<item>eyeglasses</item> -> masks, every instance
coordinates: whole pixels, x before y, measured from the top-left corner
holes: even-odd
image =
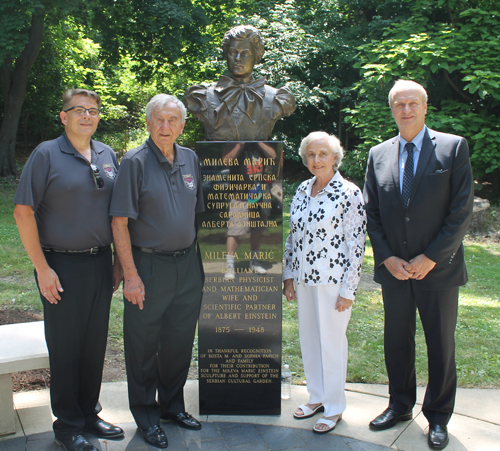
[[[100,170],[98,166],[92,163],[91,162],[90,166],[96,187],[99,190],[103,188],[104,186],[104,182],[103,178],[99,176],[100,172]]]
[[[68,112],[72,110],[78,115],[79,115],[83,116],[87,111],[91,117],[95,117],[99,116],[100,112],[100,110],[95,108],[85,108],[82,106],[75,106],[65,110],[64,111],[64,112]]]

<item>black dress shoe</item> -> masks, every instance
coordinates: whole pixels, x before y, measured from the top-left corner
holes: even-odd
[[[442,425],[435,423],[429,423],[428,445],[432,449],[444,449],[448,445],[449,439],[446,425]]]
[[[74,436],[67,438],[55,438],[55,442],[60,446],[66,451],[100,451],[90,443],[82,434]]]
[[[412,419],[412,413],[404,414],[400,414],[392,409],[388,408],[381,414],[369,423],[369,428],[376,430],[383,430],[391,428],[395,426],[398,422],[403,421],[407,421]]]
[[[202,428],[201,423],[195,418],[187,412],[182,412],[176,415],[168,414],[162,415],[161,420],[171,420],[178,424],[181,427],[188,429],[194,430],[198,430]]]
[[[162,428],[156,425],[147,429],[143,429],[142,432],[144,440],[147,444],[151,445],[158,448],[168,448],[168,441],[165,433]]]
[[[123,437],[124,433],[123,429],[119,427],[109,423],[99,418],[94,422],[90,423],[86,423],[84,428],[85,432],[88,432],[99,438],[110,439],[119,438]]]

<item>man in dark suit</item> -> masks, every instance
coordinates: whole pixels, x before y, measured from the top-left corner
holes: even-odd
[[[370,429],[379,430],[391,428],[401,421],[410,421],[416,398],[415,351],[415,332],[416,310],[418,308],[426,339],[428,354],[429,379],[422,410],[429,423],[428,445],[433,449],[443,449],[448,443],[447,424],[453,412],[456,388],[456,377],[454,332],[456,325],[459,287],[467,282],[462,241],[469,225],[473,202],[473,181],[467,143],[464,138],[431,130],[424,125],[427,108],[427,93],[420,84],[408,80],[398,80],[389,93],[389,103],[400,134],[370,150],[364,192],[368,221],[368,230],[375,257],[375,281],[382,285],[385,316],[384,349],[389,382],[390,406],[370,423]]]

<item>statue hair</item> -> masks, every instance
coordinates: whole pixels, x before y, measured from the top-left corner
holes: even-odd
[[[249,25],[241,25],[233,28],[225,33],[222,44],[222,53],[224,58],[227,59],[230,44],[232,40],[236,40],[241,41],[247,39],[249,40],[253,47],[255,54],[256,63],[260,62],[264,53],[264,42],[260,31],[254,27]]]

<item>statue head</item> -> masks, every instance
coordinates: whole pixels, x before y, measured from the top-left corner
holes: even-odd
[[[230,75],[235,78],[248,78],[252,74],[253,66],[261,60],[264,52],[263,38],[259,30],[252,26],[237,26],[225,33],[223,40],[223,55],[227,62]]]
[[[266,84],[266,77],[261,77],[256,80],[252,77],[254,65],[260,62],[264,53],[264,43],[261,33],[254,26],[244,25],[235,27],[225,33],[222,45],[222,53],[227,62],[229,77],[222,75],[218,81],[209,85],[204,83],[188,88],[184,97],[188,110],[204,124],[207,141],[267,141],[271,135],[275,123],[281,118],[291,115],[297,106],[290,90],[285,87],[277,89]]]

